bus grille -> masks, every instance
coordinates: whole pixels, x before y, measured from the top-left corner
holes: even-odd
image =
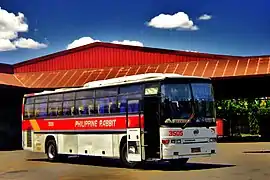
[[[27,147],[32,147],[32,136],[31,129],[29,130],[27,130],[27,138],[26,136],[27,140],[26,139],[27,142]]]

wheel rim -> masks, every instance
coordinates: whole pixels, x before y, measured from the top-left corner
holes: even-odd
[[[49,158],[53,159],[54,157],[55,159],[56,151],[53,145],[49,145],[48,152],[48,154]]]
[[[128,155],[127,148],[125,148],[125,153],[124,151],[125,155],[125,158],[126,162],[130,163],[128,159]]]

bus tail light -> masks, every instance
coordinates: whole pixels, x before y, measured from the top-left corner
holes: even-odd
[[[162,144],[169,144],[170,140],[168,139],[162,139]]]

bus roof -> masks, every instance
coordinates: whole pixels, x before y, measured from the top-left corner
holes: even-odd
[[[185,76],[177,74],[169,73],[148,73],[144,74],[134,75],[121,77],[108,79],[106,80],[101,80],[89,82],[85,84],[83,85],[85,86],[74,88],[61,88],[51,91],[45,91],[37,93],[25,95],[26,96],[33,96],[47,94],[52,94],[61,92],[65,92],[78,90],[89,89],[95,88],[112,86],[119,85],[129,84],[134,83],[147,82],[151,81],[162,80],[168,78],[188,78],[205,79],[209,79],[210,81],[210,78],[201,77],[195,76]]]

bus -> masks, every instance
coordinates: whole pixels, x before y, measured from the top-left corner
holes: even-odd
[[[183,165],[192,157],[208,157],[216,153],[216,116],[213,91],[211,80],[207,78],[161,73],[148,73],[86,83],[84,86],[76,88],[64,88],[25,95],[23,99],[22,142],[23,149],[34,152],[45,152],[49,161],[55,161],[68,156],[94,156],[120,159],[121,163],[126,167],[132,168],[146,161],[166,161],[175,166]]]

